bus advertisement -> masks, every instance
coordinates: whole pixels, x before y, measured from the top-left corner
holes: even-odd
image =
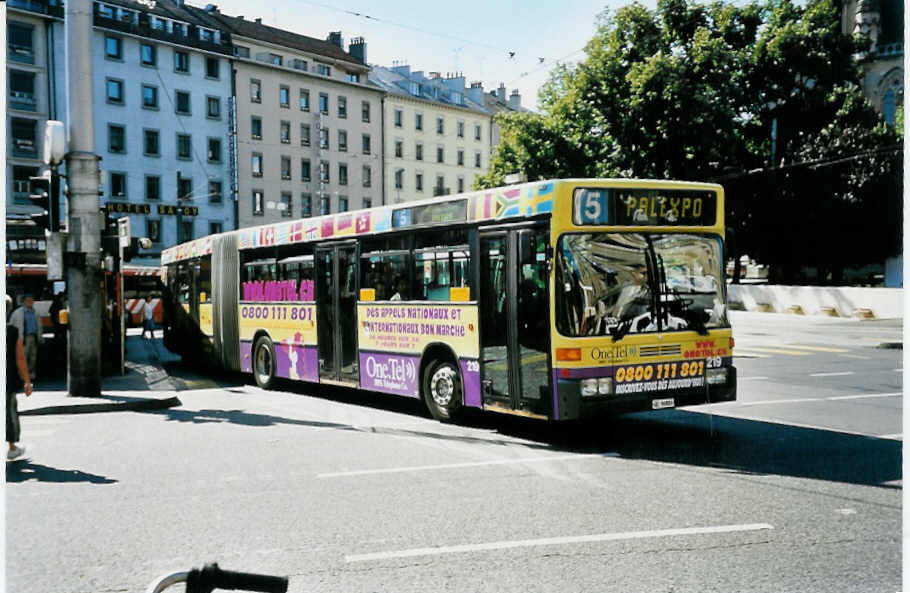
[[[161,268],[173,306],[166,305],[165,343],[182,356],[253,375],[259,386],[270,387],[276,377],[337,385],[422,399],[436,419],[450,420],[466,407],[552,420],[571,420],[600,414],[663,409],[736,399],[736,371],[732,363],[733,339],[726,307],[723,189],[715,184],[645,180],[568,179],[537,182],[267,225],[205,237],[163,251]]]

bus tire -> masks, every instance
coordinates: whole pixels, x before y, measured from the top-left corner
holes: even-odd
[[[255,343],[253,351],[253,374],[257,385],[264,389],[271,389],[274,383],[276,366],[274,348],[271,340],[266,336],[261,336]]]
[[[443,422],[450,422],[456,419],[461,409],[463,396],[462,382],[458,368],[451,361],[443,360],[441,361],[433,361],[425,367],[422,383],[424,400],[429,411],[436,420]]]

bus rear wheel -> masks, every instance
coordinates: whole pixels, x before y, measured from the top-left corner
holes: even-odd
[[[425,403],[431,414],[434,418],[442,422],[449,422],[454,420],[460,412],[463,398],[463,390],[459,370],[454,364],[448,361],[432,361],[425,369],[423,377],[423,392]]]
[[[253,373],[257,385],[264,389],[270,389],[274,383],[275,373],[275,363],[274,348],[271,340],[267,336],[263,336],[256,341],[253,351]]]

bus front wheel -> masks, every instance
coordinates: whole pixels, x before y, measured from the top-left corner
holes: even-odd
[[[275,361],[274,350],[272,342],[268,337],[263,336],[256,341],[253,352],[253,372],[255,380],[258,386],[264,389],[271,389],[275,376]]]
[[[446,422],[452,421],[457,416],[462,404],[462,386],[459,371],[455,365],[448,361],[433,361],[425,368],[423,380],[423,390],[425,402],[432,416],[439,421]]]

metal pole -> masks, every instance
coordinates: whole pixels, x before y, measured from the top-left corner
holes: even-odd
[[[94,140],[92,86],[92,0],[68,0],[66,4],[65,33],[67,68],[67,100],[69,152],[66,156],[69,206],[69,231],[66,250],[72,254],[67,273],[67,285],[70,315],[70,328],[68,344],[68,391],[71,396],[99,396],[101,391],[101,322],[102,318],[101,271],[101,241],[102,221],[99,211],[98,187],[99,183],[99,157],[94,154]]]

